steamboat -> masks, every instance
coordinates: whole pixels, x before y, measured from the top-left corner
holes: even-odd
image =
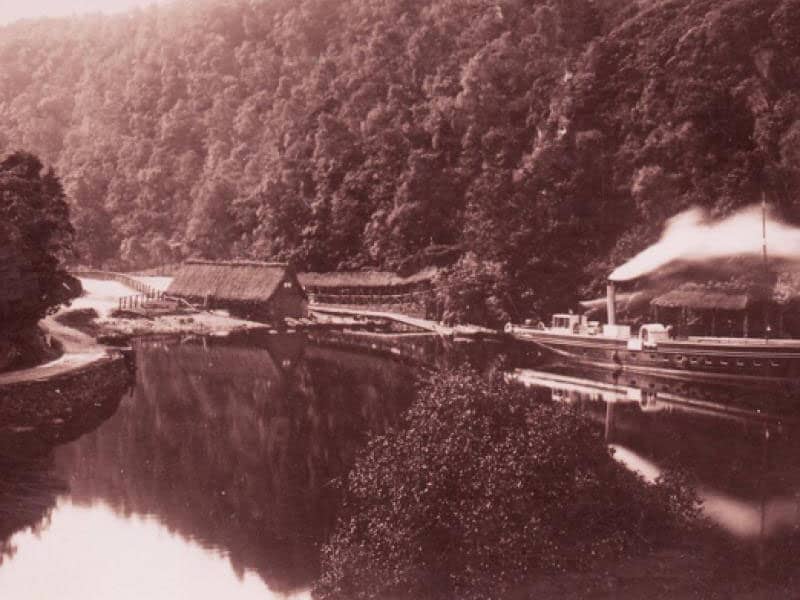
[[[699,379],[711,381],[732,382],[773,380],[778,381],[800,380],[800,339],[772,339],[767,335],[759,339],[751,338],[696,336],[675,336],[671,327],[658,323],[642,324],[635,333],[630,326],[616,323],[615,312],[615,287],[612,281],[607,288],[607,324],[588,320],[585,315],[571,314],[553,314],[550,326],[506,325],[505,333],[524,343],[533,343],[546,353],[582,364],[618,371],[638,372],[683,379]]]

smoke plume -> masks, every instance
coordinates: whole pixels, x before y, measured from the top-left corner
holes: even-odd
[[[668,221],[661,239],[612,272],[609,278],[613,281],[627,281],[647,275],[676,262],[695,264],[717,259],[760,256],[762,252],[762,209],[758,204],[745,208],[724,219],[713,222],[705,211],[696,207],[683,212]],[[800,261],[800,229],[775,220],[767,213],[766,228],[767,251],[770,258],[785,261]]]

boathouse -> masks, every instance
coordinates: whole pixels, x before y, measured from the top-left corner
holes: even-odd
[[[707,335],[727,337],[755,337],[800,338],[800,274],[788,271],[771,273],[769,282],[754,283],[746,280],[722,282],[717,281],[697,282],[686,282],[673,289],[653,298],[650,305],[650,318],[658,322],[672,323],[685,335]]]
[[[238,317],[281,325],[285,318],[300,318],[307,315],[307,295],[300,284],[294,271],[285,263],[264,262],[239,260],[230,261],[188,260],[180,267],[165,294],[185,299],[191,303],[212,309],[224,309]]]
[[[680,333],[687,335],[705,335],[729,337],[745,337],[753,333],[763,333],[763,319],[751,319],[751,311],[758,302],[755,294],[739,287],[696,283],[685,283],[651,300],[651,318],[658,322],[667,322],[674,325]]]

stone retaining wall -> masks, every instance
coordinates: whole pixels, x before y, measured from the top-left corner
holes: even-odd
[[[70,422],[83,418],[83,413],[90,412],[105,404],[108,398],[116,397],[117,402],[132,382],[132,374],[126,358],[118,352],[99,361],[42,380],[31,380],[0,385],[0,431],[22,431],[46,425],[69,426]]]

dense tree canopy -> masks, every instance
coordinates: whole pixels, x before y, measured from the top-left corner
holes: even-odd
[[[800,76],[800,2],[796,0],[424,0],[186,0],[121,16],[29,21],[0,28],[0,152],[26,147],[63,174],[83,263],[123,268],[152,266],[194,254],[285,258],[311,270],[375,266],[394,269],[432,246],[455,246],[472,259],[488,264],[521,314],[564,307],[581,294],[594,291],[611,266],[650,243],[667,217],[695,203],[721,215],[753,200],[766,188],[782,216],[799,221],[800,157],[800,102],[795,88]]]
[[[69,209],[59,180],[50,169],[45,171],[38,157],[17,151],[0,162],[0,245],[13,247],[14,252],[11,256],[18,262],[25,278],[31,272],[34,279],[33,285],[25,286],[24,301],[16,303],[15,326],[37,321],[48,312],[79,293],[80,284],[66,272],[63,261],[71,256],[74,231],[69,218]]]

